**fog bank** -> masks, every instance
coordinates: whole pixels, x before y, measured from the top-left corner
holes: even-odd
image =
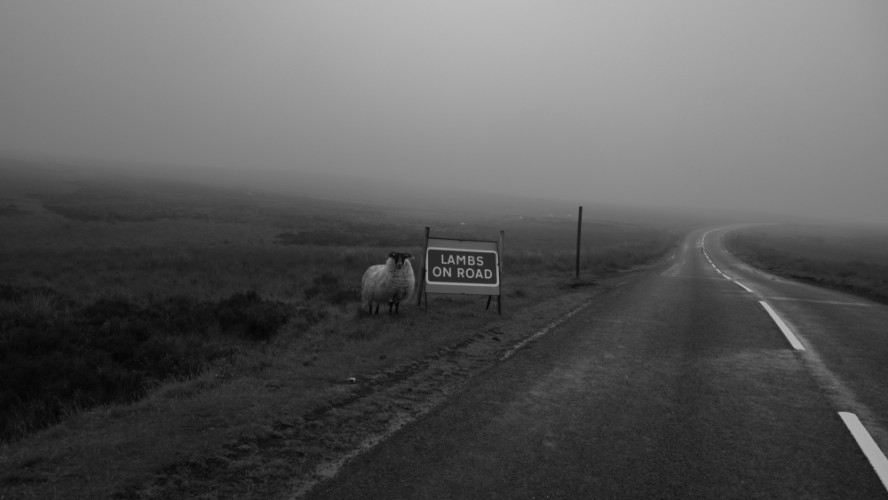
[[[215,0],[135,2],[92,0],[83,2],[8,0],[0,8],[0,63],[5,79],[0,89],[0,154],[240,169],[252,178],[273,178],[283,171],[410,181],[432,189],[457,188],[582,203],[644,204],[707,210],[756,210],[859,222],[888,221],[888,95],[888,4],[873,0],[754,0],[739,2],[626,0],[597,2],[459,0],[434,4],[389,0],[375,2],[279,1],[239,2]]]

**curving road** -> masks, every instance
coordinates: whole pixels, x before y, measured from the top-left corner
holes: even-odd
[[[315,488],[307,498],[867,498],[888,497],[878,474],[881,452],[888,444],[888,307],[848,295],[778,279],[743,265],[724,250],[722,237],[727,228],[690,233],[675,254],[653,271],[634,278],[597,299],[567,321],[480,375],[468,390],[344,467],[334,479]]]

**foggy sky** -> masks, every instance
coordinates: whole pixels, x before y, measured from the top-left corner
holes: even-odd
[[[0,152],[157,163],[371,175],[445,187],[454,186],[587,202],[755,209],[866,222],[888,223],[888,3],[881,0],[499,0],[332,0],[233,1],[211,0],[94,1],[2,0],[0,10]]]

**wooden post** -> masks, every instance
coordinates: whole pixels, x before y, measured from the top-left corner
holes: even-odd
[[[427,269],[426,271],[427,262],[424,261],[427,254],[430,230],[430,226],[425,226],[425,232],[423,249],[423,253],[421,257],[420,274],[420,283],[416,292],[417,294],[417,301],[416,305],[420,306],[422,302],[423,293],[425,290],[425,280]],[[428,304],[426,298],[426,307]]]
[[[498,244],[499,266],[499,294],[497,298],[498,313],[501,317],[502,313],[502,307],[503,285],[503,258],[504,236],[504,232],[505,231],[501,230]]]
[[[580,271],[580,265],[581,243],[581,231],[583,206],[579,206],[578,224],[577,231],[576,256],[576,278],[579,279]]]

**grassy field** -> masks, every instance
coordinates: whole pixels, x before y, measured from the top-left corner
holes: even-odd
[[[101,497],[139,483],[177,465],[217,456],[219,451],[274,435],[279,426],[351,389],[346,381],[397,367],[511,320],[525,329],[543,325],[575,303],[579,285],[594,285],[594,280],[656,260],[672,248],[678,235],[662,228],[602,221],[584,223],[583,281],[573,280],[576,223],[568,218],[537,214],[480,214],[463,211],[437,211],[247,192],[141,179],[67,175],[0,168],[0,232],[0,291],[0,466],[0,497]],[[505,230],[503,318],[484,308],[485,296],[434,296],[428,309],[403,306],[400,318],[368,317],[358,307],[362,271],[396,248],[421,255],[425,225],[438,237],[494,240]],[[286,477],[292,462],[263,464],[266,473]],[[533,312],[545,306],[547,314]]]
[[[888,230],[804,225],[782,225],[750,228],[728,233],[725,240],[728,249],[733,253],[750,264],[775,274],[850,292],[883,302],[888,304]]]

